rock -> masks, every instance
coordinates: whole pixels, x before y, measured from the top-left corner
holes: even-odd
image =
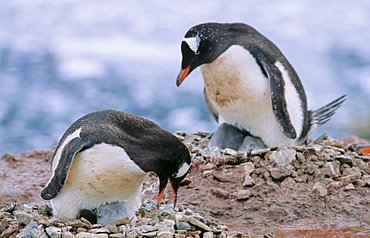
[[[78,228],[80,227],[85,228],[89,228],[89,225],[85,223],[80,220],[74,219],[76,220],[69,220],[66,225]]]
[[[245,175],[249,175],[253,172],[255,168],[253,163],[251,162],[247,162],[242,164],[241,165],[239,165],[243,167],[245,171],[244,170]]]
[[[171,232],[167,231],[162,231],[164,232],[159,232],[156,237],[161,238],[173,238],[173,234]]]
[[[237,165],[239,166],[223,166],[216,169],[212,171],[212,175],[218,180],[222,182],[231,182],[235,183],[238,182],[242,182],[245,176],[245,170],[244,166]]]
[[[353,183],[356,180],[361,178],[361,173],[359,169],[360,168],[354,167],[350,168],[345,168],[343,172],[343,176],[338,179],[345,184]]]
[[[352,166],[353,164],[353,158],[351,156],[347,155],[339,155],[341,156],[337,156],[333,158],[339,161],[340,161],[341,164],[349,164],[347,165]]]
[[[238,190],[234,193],[233,194],[237,201],[238,200],[246,200],[250,198],[251,194],[252,194],[250,190]]]
[[[331,162],[326,162],[323,168],[324,168],[323,171],[324,176],[329,176],[335,178],[340,176],[341,175],[340,170],[340,165],[341,165],[339,161],[335,161]]]
[[[296,181],[292,178],[290,177],[288,177],[284,179],[280,185],[280,187],[285,188],[292,188],[296,185]]]
[[[81,232],[77,234],[76,237],[77,238],[96,238],[96,234],[85,232]],[[107,236],[108,238],[108,235]]]
[[[89,229],[88,231],[91,233],[97,234],[100,233],[108,233],[106,234],[110,233],[110,230],[107,228],[103,227],[101,228],[97,228]]]
[[[206,157],[217,158],[221,156],[221,149],[219,147],[215,146],[211,147],[210,147],[203,150],[199,151],[202,156]]]
[[[250,175],[246,175],[242,184],[243,186],[248,187],[255,185],[255,181]]]
[[[280,150],[271,152],[271,153],[267,155],[268,158],[271,163],[276,166],[286,166],[296,159],[296,151],[292,149],[282,149]]]
[[[18,204],[16,203],[12,203],[8,205],[4,208],[4,212],[7,212],[12,213],[14,211]]]
[[[143,225],[141,226],[135,227],[134,230],[139,234],[144,234],[154,231],[159,230],[155,227],[150,225]]]
[[[360,187],[365,187],[367,184],[367,182],[361,179],[358,179],[354,181],[353,184]]]
[[[341,182],[336,181],[332,182],[329,184],[327,186],[328,189],[335,189],[337,190],[343,186],[343,183]]]
[[[118,226],[123,225],[130,224],[131,220],[127,217],[121,219],[117,221],[116,221],[115,225]]]
[[[203,234],[203,238],[213,238],[213,232],[206,232]]]
[[[251,155],[260,155],[265,154],[270,151],[270,148],[267,148],[263,149],[252,149],[250,152]]]
[[[363,181],[367,183],[367,186],[370,186],[370,175],[363,175],[362,178]]]
[[[357,167],[352,167],[350,168],[345,168],[343,172],[343,176],[352,175],[357,177],[358,179],[361,178],[361,173],[359,168]]]
[[[16,219],[25,225],[27,225],[34,219],[32,215],[26,212],[22,211],[15,211],[14,214]]]
[[[268,171],[269,171],[272,178],[277,181],[281,181],[285,178],[291,175],[292,174],[292,170],[290,166],[286,166],[288,167],[276,168],[269,168]]]
[[[324,197],[326,196],[328,192],[326,188],[318,183],[315,183],[314,187],[313,185],[313,192],[317,193],[320,197]]]
[[[226,191],[221,189],[216,188],[212,188],[211,191],[212,194],[218,197],[226,199],[229,195],[230,194]]]
[[[44,230],[46,230],[46,232],[50,238],[61,238],[62,236],[62,229],[60,228],[56,228],[58,227],[50,226],[52,227],[48,227]]]
[[[187,222],[176,222],[175,226],[177,230],[192,230],[193,226],[191,225]]]
[[[355,190],[355,186],[351,183],[349,184],[343,188],[344,191],[353,190]]]
[[[63,233],[62,237],[65,238],[73,238],[77,237],[70,232],[70,231],[67,231],[63,232]]]
[[[211,170],[215,169],[217,166],[213,163],[209,163],[201,167],[202,171]]]
[[[110,238],[121,238],[125,237],[124,234],[118,233],[114,234],[110,234],[109,237]]]
[[[229,148],[227,148],[222,151],[222,152],[227,155],[236,155],[237,153],[238,152],[234,150]]]
[[[189,223],[205,231],[212,231],[212,229],[208,226],[202,222],[193,217],[190,217],[188,220]]]

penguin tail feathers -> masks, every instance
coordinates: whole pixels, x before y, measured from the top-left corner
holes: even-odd
[[[345,100],[347,95],[343,95],[335,100],[312,112],[311,113],[311,131],[313,128],[313,130],[329,121],[331,117],[335,114],[336,110],[340,107]]]

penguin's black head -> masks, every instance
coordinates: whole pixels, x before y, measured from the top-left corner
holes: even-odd
[[[174,207],[176,206],[177,198],[177,192],[183,179],[185,178],[189,171],[191,162],[190,154],[186,146],[182,144],[178,147],[178,153],[172,155],[172,157],[165,160],[160,161],[161,165],[156,167],[161,169],[158,171],[154,171],[158,176],[160,181],[159,188],[159,194],[157,204],[158,202],[158,207],[162,199],[166,186],[169,180],[172,190],[172,192]]]
[[[203,64],[212,62],[233,44],[233,33],[230,29],[231,24],[205,23],[192,27],[186,34],[184,39],[181,44],[182,60],[181,69],[179,74],[177,78],[177,86],[179,86],[190,73],[199,66]]]

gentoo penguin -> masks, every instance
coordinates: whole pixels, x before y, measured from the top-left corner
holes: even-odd
[[[99,211],[94,213],[94,209],[101,207],[108,209],[121,206],[116,202],[127,202],[131,207],[127,210],[136,211],[141,204],[141,190],[142,184],[148,172],[153,171],[159,178],[159,189],[158,204],[160,203],[168,181],[172,188],[174,203],[176,205],[176,197],[180,183],[188,173],[191,161],[190,154],[187,148],[177,137],[163,129],[152,121],[120,111],[112,110],[101,110],[85,115],[72,124],[62,137],[54,153],[52,163],[52,176],[41,193],[43,199],[50,200],[55,216],[64,219],[77,218],[83,216],[95,224]],[[105,204],[114,204],[109,207]]]
[[[310,133],[330,119],[334,113],[345,99],[345,95],[315,111],[308,111],[307,106],[307,99],[301,82],[296,72],[280,50],[269,40],[252,27],[242,23],[225,24],[215,23],[206,23],[192,27],[186,34],[181,44],[182,60],[181,69],[177,79],[178,87],[195,68],[200,67],[204,82],[204,94],[208,108],[220,126],[214,134],[211,140],[211,145],[236,149],[255,147],[269,147],[295,145],[302,144]],[[241,140],[237,138],[245,138]]]

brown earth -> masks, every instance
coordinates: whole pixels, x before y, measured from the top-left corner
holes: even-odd
[[[342,140],[336,140],[326,137],[317,140],[308,147],[280,148],[275,148],[268,151],[261,151],[253,155],[249,153],[217,150],[212,154],[207,154],[207,133],[190,134],[184,133],[177,133],[178,137],[184,141],[192,152],[193,160],[193,166],[178,194],[178,200],[181,205],[198,213],[202,216],[217,223],[227,225],[230,233],[240,237],[242,233],[251,237],[370,237],[370,156],[357,153],[354,149],[357,144],[370,144],[370,142],[355,136]],[[54,150],[36,150],[17,155],[9,154],[4,155],[0,161],[0,208],[11,203],[25,203],[41,201],[40,193],[50,176],[50,159]],[[281,168],[271,161],[272,155],[276,152],[290,150],[296,150],[293,160],[289,162],[290,172],[277,177],[273,174],[275,170]],[[155,200],[158,192],[157,177],[151,174],[144,184],[143,195],[143,201]],[[249,177],[255,182],[245,185],[245,166],[255,165]],[[331,174],[326,166],[328,161],[338,165],[336,170],[331,167]],[[164,198],[165,202],[171,203],[171,194],[168,190]]]

